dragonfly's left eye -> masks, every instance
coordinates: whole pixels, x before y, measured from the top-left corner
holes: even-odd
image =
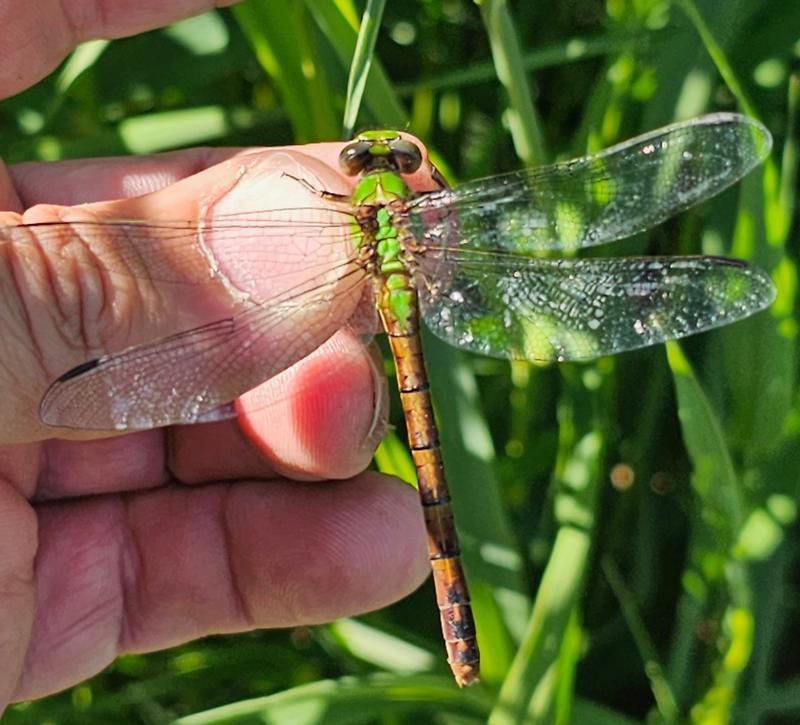
[[[400,139],[392,143],[390,153],[391,158],[395,166],[399,172],[405,174],[412,173],[421,167],[422,157],[420,150],[414,143]]]
[[[365,167],[371,156],[370,150],[372,145],[366,141],[357,141],[347,145],[340,153],[339,159],[339,163],[344,173],[350,176],[354,176],[361,172]]]

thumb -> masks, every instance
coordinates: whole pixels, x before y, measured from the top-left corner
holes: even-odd
[[[347,182],[328,165],[297,150],[259,152],[238,156],[156,192],[137,198],[72,207],[38,205],[21,215],[0,213],[0,283],[4,303],[0,312],[0,392],[6,404],[0,410],[0,443],[28,441],[53,436],[88,437],[81,429],[144,428],[199,419],[208,408],[225,403],[313,351],[351,317],[360,296],[362,276],[352,260],[347,207],[313,190],[347,193]]]

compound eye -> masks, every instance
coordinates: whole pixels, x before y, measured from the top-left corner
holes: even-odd
[[[392,143],[390,153],[391,158],[395,166],[400,173],[407,174],[412,173],[418,169],[422,162],[422,156],[420,150],[414,143],[407,141],[401,139]]]
[[[370,153],[371,143],[364,141],[357,141],[347,145],[340,153],[339,158],[340,167],[346,175],[355,176],[363,170],[370,157]]]

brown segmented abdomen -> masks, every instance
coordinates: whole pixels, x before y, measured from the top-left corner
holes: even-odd
[[[419,494],[423,508],[427,532],[427,541],[442,629],[449,663],[458,686],[464,686],[477,682],[479,674],[479,651],[468,589],[461,562],[460,548],[454,522],[449,491],[447,486],[424,362],[421,348],[416,290],[407,276],[408,288],[414,297],[404,325],[398,322],[386,307],[384,294],[379,294],[379,313],[388,336],[395,364],[397,381],[404,412],[411,454],[416,468]]]

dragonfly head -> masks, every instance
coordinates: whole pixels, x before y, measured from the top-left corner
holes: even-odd
[[[339,164],[344,173],[351,176],[376,170],[390,170],[402,174],[414,173],[422,164],[422,155],[419,148],[413,143],[404,139],[397,132],[380,130],[378,131],[367,131],[360,134],[341,151],[339,158]]]

